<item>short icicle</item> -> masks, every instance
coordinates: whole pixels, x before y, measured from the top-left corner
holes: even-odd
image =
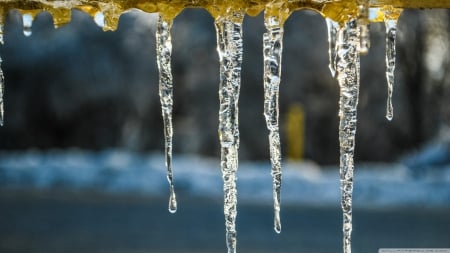
[[[389,121],[393,119],[393,104],[392,100],[394,84],[395,75],[394,74],[395,70],[396,58],[396,48],[397,20],[401,12],[401,9],[387,8],[384,11],[384,20],[386,32],[386,75],[388,92],[387,97],[386,117]]]
[[[220,140],[221,150],[221,167],[224,184],[224,211],[226,231],[226,241],[228,253],[236,253],[236,230],[235,225],[237,213],[237,193],[236,184],[238,164],[239,135],[238,122],[238,103],[241,79],[241,71],[243,47],[242,34],[242,24],[244,16],[244,12],[234,12],[228,9],[228,13],[223,16],[216,17],[215,21],[215,25],[217,37],[217,47],[220,63],[220,73],[219,96],[220,105],[219,114],[219,127],[218,131]]]
[[[396,32],[397,20],[385,20],[386,32],[386,74],[388,89],[387,106],[386,113],[386,117],[389,121],[393,119],[393,105],[392,101],[394,82],[395,63],[396,51],[395,47],[396,41]]]
[[[271,162],[272,167],[271,171],[273,182],[274,216],[274,232],[281,233],[280,208],[280,196],[282,176],[281,159],[281,149],[279,129],[279,88],[281,77],[282,45],[283,35],[283,23],[280,17],[265,14],[265,24],[267,31],[263,36],[264,70],[264,114],[267,127],[269,131],[269,139]]]
[[[332,77],[335,77],[336,73],[336,65],[335,67],[336,61],[336,46],[337,34],[340,27],[338,22],[336,22],[329,18],[325,18],[328,31],[329,52],[329,67]]]
[[[172,50],[171,35],[170,33],[172,24],[172,20],[167,20],[161,16],[159,16],[156,33],[157,61],[159,72],[159,93],[162,110],[162,114],[164,125],[165,149],[165,161],[167,169],[167,179],[169,183],[170,191],[169,204],[168,211],[174,214],[177,210],[177,202],[174,188],[172,164],[172,145],[173,131],[172,120],[173,98],[173,80],[171,70],[171,56]]]
[[[26,37],[27,35],[27,37],[32,35],[32,25],[34,17],[30,14],[28,13],[26,13],[22,15],[23,27],[23,32]]]
[[[353,175],[354,169],[354,157],[355,139],[357,120],[357,109],[359,92],[360,56],[358,48],[360,43],[359,33],[356,20],[350,20],[339,31],[337,45],[337,53],[336,70],[337,78],[340,88],[339,114],[340,118],[339,127],[340,157],[341,204],[343,215],[343,249],[344,253],[351,253],[352,214]]]
[[[357,23],[359,31],[360,36],[360,41],[359,50],[360,54],[365,55],[369,52],[370,46],[370,36],[369,23],[370,25],[369,16],[369,0],[359,0],[357,1],[358,7],[358,14]]]

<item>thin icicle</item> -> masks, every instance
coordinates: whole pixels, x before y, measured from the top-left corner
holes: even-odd
[[[3,98],[4,92],[4,77],[3,72],[1,67],[2,61],[2,59],[0,55],[0,126],[3,126],[4,122],[4,102]],[[0,15],[0,45],[3,45],[4,41],[3,40],[3,17],[4,16]]]
[[[396,48],[395,50],[396,41],[397,19],[391,20],[393,19],[385,19],[386,35],[386,75],[388,87],[387,107],[386,112],[386,118],[391,121],[393,117],[393,106],[392,99],[394,83],[395,62],[396,54]]]
[[[357,22],[360,35],[360,39],[359,52],[364,55],[368,53],[370,46],[370,38],[369,23],[370,25],[369,16],[369,1],[367,0],[358,0],[358,17]]]
[[[239,133],[238,124],[238,102],[240,89],[243,46],[242,35],[242,25],[244,13],[240,12],[233,12],[224,16],[220,16],[215,19],[215,24],[217,39],[217,47],[220,63],[220,76],[219,99],[220,103],[219,120],[219,133],[221,148],[221,167],[224,184],[224,209],[226,232],[226,241],[228,253],[236,253],[236,230],[235,225],[237,213],[237,202],[236,175],[238,166]]]
[[[337,57],[336,66],[337,78],[340,88],[339,115],[340,115],[339,130],[340,152],[340,169],[341,191],[341,205],[343,212],[343,247],[344,253],[351,253],[352,212],[353,175],[354,169],[354,153],[355,139],[357,120],[357,109],[359,89],[360,54],[358,50],[360,42],[357,21],[353,20],[346,23],[344,27],[339,30],[339,36],[337,44]]]
[[[267,31],[263,36],[264,64],[264,113],[269,134],[270,154],[271,158],[273,185],[274,211],[274,229],[277,233],[281,233],[280,208],[280,193],[282,177],[281,160],[281,150],[279,130],[279,88],[281,77],[282,44],[283,34],[283,25],[279,17],[271,16],[265,16],[265,24]]]
[[[329,53],[329,67],[332,77],[335,77],[336,73],[336,65],[335,67],[336,61],[336,47],[337,33],[340,27],[338,22],[336,22],[329,18],[326,18],[326,23],[328,30]]]
[[[171,70],[171,59],[172,47],[170,31],[172,24],[172,20],[167,20],[160,16],[158,21],[156,35],[157,56],[157,60],[159,72],[159,92],[162,109],[162,114],[164,125],[165,147],[165,159],[167,170],[167,179],[169,183],[170,191],[169,204],[168,211],[174,214],[177,210],[177,202],[174,187],[172,165],[172,143],[173,133],[172,120],[173,98],[173,82]]]
[[[31,36],[32,32],[32,30],[33,16],[31,14],[27,13],[22,15],[23,27],[23,32],[26,37]]]

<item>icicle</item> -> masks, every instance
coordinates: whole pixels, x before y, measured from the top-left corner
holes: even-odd
[[[27,13],[26,13],[22,15],[23,27],[23,32],[26,37],[31,36],[32,32],[32,30],[33,16],[31,14]]]
[[[172,47],[170,31],[172,24],[172,20],[167,20],[160,16],[159,17],[156,34],[157,57],[157,61],[159,72],[159,92],[162,109],[162,114],[164,125],[165,147],[165,156],[167,171],[167,177],[170,189],[169,206],[169,212],[174,213],[177,211],[177,202],[174,187],[172,165],[172,140],[173,134],[172,119],[173,97],[173,82],[171,70],[171,59]]]
[[[263,36],[264,70],[264,114],[269,132],[270,155],[271,157],[273,185],[274,211],[274,229],[277,233],[281,233],[280,210],[280,193],[282,176],[281,163],[281,150],[279,130],[278,120],[279,116],[279,89],[281,74],[282,46],[283,33],[284,31],[282,22],[279,17],[267,15],[265,17],[265,24],[267,31]]]
[[[3,72],[1,67],[2,61],[1,55],[0,57],[0,126],[3,126],[4,122],[4,102],[3,98],[4,92],[4,77]],[[0,12],[0,45],[3,45],[4,41],[3,40],[3,14],[2,16]]]
[[[339,115],[340,115],[339,130],[340,152],[340,169],[341,191],[341,205],[343,212],[343,245],[344,253],[351,253],[352,213],[352,197],[353,189],[354,153],[355,139],[357,120],[357,109],[359,89],[360,54],[358,50],[360,42],[357,22],[353,20],[346,23],[344,27],[339,30],[339,37],[337,43],[337,55],[336,68],[337,78],[340,88]]]
[[[391,121],[393,117],[393,106],[392,99],[394,83],[395,62],[396,52],[396,47],[395,49],[396,41],[397,21],[402,11],[403,10],[389,6],[382,9],[384,16],[384,20],[386,31],[386,75],[388,87],[388,96],[387,101],[386,118]]]
[[[238,103],[240,88],[243,45],[242,38],[242,25],[244,14],[243,12],[228,13],[224,16],[220,16],[215,19],[215,24],[217,39],[217,47],[220,63],[220,76],[219,99],[220,103],[219,120],[219,135],[221,147],[221,163],[222,175],[224,183],[224,209],[226,232],[226,242],[229,253],[236,253],[236,232],[235,225],[237,213],[237,200],[236,177],[238,166],[239,132],[238,125]]]
[[[386,75],[388,87],[388,94],[387,105],[386,118],[391,121],[393,117],[393,107],[392,100],[394,81],[395,62],[396,52],[395,46],[396,42],[396,34],[397,20],[385,20],[386,32]]]
[[[94,21],[97,25],[98,26],[103,29],[105,25],[105,18],[103,13],[102,12],[98,12],[96,13],[95,13],[94,17]]]
[[[340,27],[338,22],[336,22],[329,18],[326,18],[326,23],[328,30],[329,53],[329,67],[332,77],[335,77],[336,73],[336,65],[335,67],[336,61],[336,45],[337,33]]]
[[[369,1],[367,0],[358,0],[358,17],[357,22],[360,35],[360,39],[359,52],[364,55],[368,53],[370,46],[369,16]]]

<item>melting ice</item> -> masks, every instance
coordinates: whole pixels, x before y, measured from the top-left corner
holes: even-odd
[[[217,38],[217,48],[220,64],[219,103],[220,101],[219,116],[219,134],[221,149],[221,167],[224,184],[224,209],[226,232],[226,241],[228,253],[236,253],[236,230],[235,225],[237,213],[237,200],[236,177],[238,166],[239,132],[238,125],[238,102],[240,90],[242,57],[243,50],[242,31],[242,24],[244,16],[244,12],[233,12],[229,11],[225,16],[220,16],[215,19],[215,26]]]
[[[264,70],[264,114],[269,132],[269,139],[273,184],[274,212],[274,229],[277,233],[281,233],[280,210],[280,192],[282,175],[281,166],[281,149],[278,119],[279,117],[279,88],[281,77],[282,44],[283,34],[283,24],[279,17],[271,16],[265,16],[265,24],[267,31],[263,36]]]
[[[165,158],[167,170],[167,177],[169,184],[170,191],[169,204],[169,211],[174,214],[177,210],[177,202],[174,187],[172,165],[172,143],[173,133],[172,120],[173,98],[173,80],[171,70],[171,56],[172,50],[171,35],[170,33],[172,24],[172,20],[167,20],[160,16],[159,17],[156,33],[157,61],[159,72],[159,93],[162,110],[162,114],[164,126],[165,148]]]
[[[337,78],[340,88],[339,113],[340,118],[339,127],[340,157],[341,204],[343,215],[343,245],[344,253],[351,253],[352,214],[353,175],[354,167],[354,155],[355,139],[357,120],[357,110],[359,91],[360,53],[359,51],[360,41],[358,25],[356,20],[350,20],[343,27],[339,29],[337,45],[336,70]]]
[[[385,19],[386,35],[386,75],[388,87],[387,107],[386,112],[386,118],[391,121],[393,117],[393,106],[392,99],[394,83],[395,60],[396,54],[395,43],[396,45],[396,40],[397,20],[393,19]]]
[[[342,27],[336,22],[327,17],[326,22],[328,29],[330,68],[331,73],[338,81],[340,89],[339,110],[340,173],[341,205],[343,212],[343,245],[344,253],[351,253],[352,213],[352,205],[355,139],[357,119],[357,110],[359,89],[360,54],[367,53],[370,48],[368,10],[368,1],[360,0],[358,4],[358,17],[345,23]],[[219,108],[219,133],[221,149],[221,165],[224,194],[224,210],[228,253],[236,253],[236,230],[237,202],[236,175],[238,168],[239,133],[238,124],[238,103],[240,90],[243,47],[242,36],[242,24],[245,12],[228,10],[228,13],[215,19],[215,26],[217,38],[217,49],[220,61]],[[264,20],[267,31],[263,36],[264,70],[264,114],[269,132],[269,137],[272,172],[274,207],[274,228],[276,232],[281,232],[280,211],[281,163],[280,137],[278,121],[279,115],[279,88],[281,77],[283,22],[278,17],[267,15]],[[169,211],[173,213],[178,209],[174,188],[172,164],[172,142],[173,134],[172,119],[173,97],[173,82],[170,63],[172,50],[170,30],[173,22],[160,16],[157,25],[156,39],[157,49],[157,60],[159,72],[159,91],[164,125],[165,147],[165,159],[170,192],[169,203]],[[392,101],[395,61],[396,20],[386,18],[386,75],[388,84],[387,119],[392,119],[393,114]],[[30,13],[22,15],[24,34],[30,37],[33,17]],[[4,84],[3,73],[0,67],[0,124],[3,124],[3,96]],[[105,27],[105,16],[99,11],[93,20],[100,26]]]

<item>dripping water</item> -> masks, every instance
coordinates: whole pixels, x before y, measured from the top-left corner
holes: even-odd
[[[281,163],[281,147],[278,120],[279,122],[279,88],[281,77],[282,44],[283,34],[283,26],[278,17],[272,16],[265,16],[265,24],[267,31],[263,36],[264,70],[264,114],[269,132],[269,141],[272,170],[271,172],[273,180],[274,215],[274,229],[277,233],[281,233],[280,210],[280,193],[282,176]]]
[[[219,134],[221,149],[221,167],[224,184],[224,211],[226,231],[226,241],[228,253],[236,253],[236,230],[235,225],[237,213],[237,202],[236,175],[238,166],[239,133],[238,124],[238,102],[240,89],[243,46],[242,35],[242,25],[244,14],[243,12],[233,12],[224,16],[220,16],[215,19],[215,26],[217,38],[217,47],[220,63],[220,73],[219,96],[220,107],[219,112]]]
[[[23,32],[26,37],[27,35],[27,37],[32,35],[32,30],[33,16],[30,14],[24,14],[22,15],[23,27]]]
[[[343,215],[343,247],[344,253],[351,253],[352,212],[353,177],[354,167],[354,155],[355,139],[357,120],[357,109],[359,89],[360,55],[358,50],[360,42],[358,27],[356,20],[351,20],[344,25],[339,31],[337,45],[337,55],[336,68],[337,78],[340,88],[339,113],[340,118],[339,127],[340,157],[341,204]]]
[[[159,72],[159,93],[162,111],[162,115],[164,124],[165,150],[165,161],[167,169],[167,179],[169,183],[170,196],[169,199],[169,206],[168,208],[169,212],[174,213],[177,211],[177,202],[174,188],[172,164],[172,144],[173,132],[172,121],[173,99],[173,80],[171,70],[171,60],[172,46],[170,33],[172,24],[172,20],[167,20],[160,16],[157,25],[156,37],[157,55],[157,61]]]
[[[397,20],[387,19],[385,20],[386,34],[386,74],[388,89],[387,105],[386,114],[386,118],[391,121],[393,117],[393,105],[392,101],[394,82],[395,60],[396,54],[395,43],[396,45],[396,40]]]
[[[336,73],[336,65],[335,67],[336,61],[336,47],[337,33],[340,27],[338,22],[336,22],[329,18],[326,18],[326,23],[328,30],[329,53],[329,67],[332,77],[335,77]]]

